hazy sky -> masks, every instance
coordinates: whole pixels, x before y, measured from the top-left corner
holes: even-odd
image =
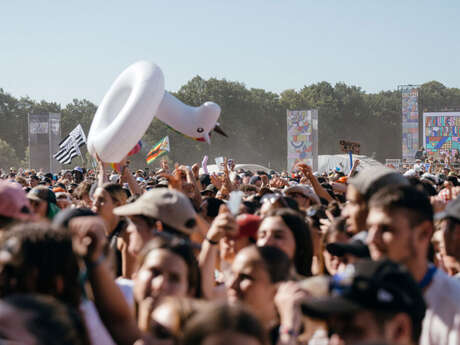
[[[27,95],[36,100],[56,101],[64,106],[74,98],[85,98],[98,104],[116,76],[133,62],[144,59],[157,63],[163,69],[167,89],[175,91],[197,74],[205,78],[213,77],[242,82],[249,88],[261,88],[278,93],[288,88],[299,89],[306,85],[324,80],[333,84],[340,81],[362,87],[367,93],[394,89],[401,84],[417,84],[436,79],[449,87],[460,87],[460,1],[335,0],[263,0],[105,1],[48,1],[25,1],[1,1],[0,14],[0,88],[16,97]]]

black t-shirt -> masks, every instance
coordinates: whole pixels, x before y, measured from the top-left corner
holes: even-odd
[[[122,218],[117,225],[113,232],[108,236],[108,240],[110,248],[115,252],[116,276],[118,277],[122,275],[122,258],[121,251],[118,249],[117,244],[117,240],[121,233],[126,229],[128,224],[126,220]]]

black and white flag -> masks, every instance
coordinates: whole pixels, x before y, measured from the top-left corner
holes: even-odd
[[[59,145],[60,149],[53,157],[58,161],[63,164],[69,164],[75,156],[81,155],[79,147],[84,144],[86,144],[86,137],[80,123],[76,128],[71,131],[67,137],[63,139]]]

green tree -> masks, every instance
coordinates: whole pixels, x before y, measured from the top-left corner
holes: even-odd
[[[4,140],[0,139],[0,168],[4,169],[8,169],[10,167],[19,167],[19,161],[15,151],[13,147],[10,145]]]

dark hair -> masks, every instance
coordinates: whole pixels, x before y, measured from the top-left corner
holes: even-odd
[[[450,182],[452,182],[453,186],[459,186],[459,184],[458,180],[456,176],[448,176],[446,180]]]
[[[382,332],[384,332],[385,323],[392,320],[396,315],[393,313],[382,310],[373,310],[372,314],[374,317],[377,325],[378,325]],[[410,315],[412,329],[411,336],[412,339],[415,344],[418,344],[419,342],[422,330],[423,319],[419,318],[413,316],[408,314],[409,317]]]
[[[322,241],[323,247],[324,249],[329,242],[330,237],[335,234],[344,234],[348,236],[347,230],[346,219],[345,217],[339,217],[335,219],[334,220],[331,225],[328,226],[326,230],[322,236]]]
[[[18,311],[23,311],[30,315],[27,320],[25,325],[28,331],[37,339],[39,344],[58,345],[89,345],[90,343],[83,318],[76,309],[58,301],[50,296],[31,294],[17,294],[6,297],[3,301]]]
[[[337,201],[333,201],[328,205],[327,209],[332,215],[332,216],[336,218],[336,217],[340,217],[341,213],[341,210],[340,205]]]
[[[270,211],[266,217],[281,217],[284,223],[286,224],[293,234],[296,246],[293,262],[297,272],[302,275],[308,277],[312,275],[311,269],[313,257],[313,245],[309,226],[298,212],[290,209],[283,208],[281,209],[277,209]]]
[[[145,261],[149,253],[154,250],[161,249],[168,250],[182,258],[186,263],[188,270],[188,292],[192,294],[192,297],[201,298],[201,277],[200,270],[191,245],[190,242],[185,240],[174,237],[168,238],[158,236],[148,242],[142,250],[138,258],[138,267],[141,267]]]
[[[184,334],[182,345],[202,345],[205,340],[208,336],[215,335],[221,336],[225,332],[234,332],[243,334],[250,337],[256,338],[260,344],[266,344],[266,337],[265,330],[257,318],[241,306],[222,304],[213,304],[196,315],[187,323]]]
[[[270,277],[271,283],[276,283],[288,280],[290,275],[291,262],[286,253],[280,249],[276,247],[272,246],[266,246],[262,247],[252,246],[258,253],[263,262],[264,266]]]
[[[211,197],[210,197],[203,199],[203,203],[206,202],[207,208],[207,216],[213,218],[217,217],[217,214],[218,216],[220,206],[225,203],[222,200]]]
[[[242,203],[246,209],[246,211],[245,213],[251,214],[255,214],[258,209],[259,207],[260,209],[260,205],[258,202],[254,201],[243,201]]]
[[[1,215],[0,216],[0,228],[3,231],[7,230],[8,228],[18,223],[18,220],[14,218],[8,217]]]
[[[157,234],[161,235],[166,238],[175,237],[182,240],[189,240],[189,235],[185,233],[182,231],[178,230],[159,220],[155,218],[143,215],[135,215],[138,217],[142,218],[145,222],[149,229],[154,229],[156,225],[156,222],[159,221],[162,223],[162,232]],[[192,221],[196,221],[193,218]]]
[[[419,190],[412,186],[390,186],[384,188],[371,197],[369,204],[369,208],[381,208],[391,212],[400,209],[407,210],[409,223],[411,227],[418,225],[425,221],[433,222],[433,209],[427,194]]]
[[[429,181],[425,180],[421,180],[417,186],[415,187],[424,192],[429,196],[435,196],[437,193],[436,189]]]
[[[258,190],[257,186],[250,184],[244,184],[240,185],[240,191],[245,192],[243,193],[252,192],[257,192]]]
[[[320,219],[327,219],[326,211],[326,207],[323,205],[312,205],[308,210],[307,215],[312,221],[312,225],[317,228],[320,228],[321,222],[320,224]]]
[[[77,258],[73,252],[71,234],[63,229],[53,229],[49,223],[24,223],[13,227],[6,233],[1,244],[1,251],[6,251],[11,259],[3,265],[3,269],[0,275],[0,296],[6,296],[15,293],[38,293],[50,295],[76,308],[79,307],[82,294],[81,286],[79,282],[79,268]],[[57,282],[58,277],[64,282],[62,289],[58,289]]]

